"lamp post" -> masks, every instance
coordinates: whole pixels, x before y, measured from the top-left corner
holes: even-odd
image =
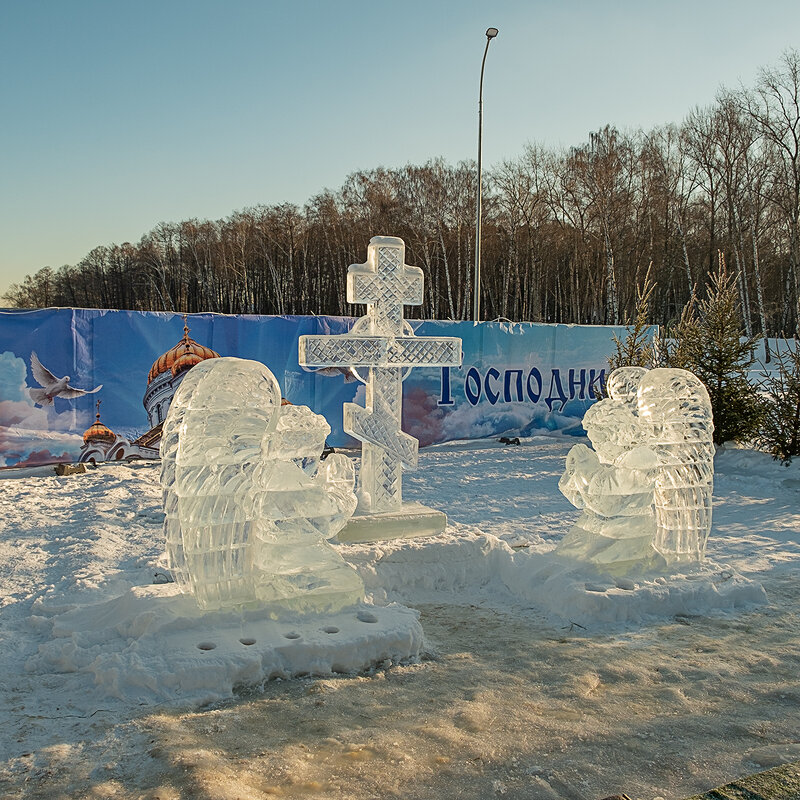
[[[498,28],[489,27],[486,32],[487,39],[482,62],[480,78],[479,101],[478,154],[477,163],[477,190],[475,258],[473,297],[473,321],[477,323],[480,319],[480,279],[481,257],[481,227],[482,205],[482,93],[485,63],[489,45],[492,39],[498,35]]]

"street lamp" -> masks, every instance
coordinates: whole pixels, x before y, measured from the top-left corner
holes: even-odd
[[[475,258],[473,300],[473,321],[478,322],[480,318],[480,288],[481,242],[482,192],[482,94],[485,63],[490,41],[498,35],[498,28],[490,27],[486,32],[487,39],[482,62],[480,78],[479,101],[478,155],[477,164],[477,194]]]

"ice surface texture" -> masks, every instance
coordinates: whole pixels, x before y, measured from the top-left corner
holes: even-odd
[[[167,555],[180,591],[191,593],[203,609],[259,605],[310,613],[340,610],[363,599],[363,584],[355,572],[325,540],[337,534],[356,508],[353,463],[343,455],[333,454],[321,463],[319,457],[330,429],[324,419],[303,406],[281,405],[280,389],[272,373],[259,362],[231,358],[203,361],[187,372],[172,401],[162,434],[161,455]]]
[[[711,497],[713,485],[713,423],[709,397],[700,380],[686,370],[626,367],[613,371],[608,381],[609,398],[597,402],[586,413],[582,423],[595,450],[580,444],[571,449],[558,487],[571,503],[584,511],[576,524],[557,547],[559,555],[585,561],[618,573],[641,567],[658,554],[667,562],[702,560],[711,524]]]
[[[638,392],[638,410],[640,418],[652,427],[651,446],[656,454],[658,465],[655,483],[654,503],[657,526],[654,548],[669,561],[699,560],[703,558],[712,520],[713,466],[713,416],[709,395],[701,381],[689,371],[677,369],[655,369],[648,372],[640,382]]]
[[[310,367],[349,367],[366,386],[366,407],[351,403],[344,404],[344,430],[362,442],[362,460],[359,491],[359,512],[382,512],[398,510],[402,505],[402,469],[417,467],[418,441],[401,430],[402,402],[402,381],[413,366],[457,366],[461,364],[461,339],[452,337],[417,337],[403,317],[403,305],[421,305],[423,298],[423,270],[404,264],[405,248],[403,240],[395,237],[374,237],[370,240],[366,263],[351,265],[348,270],[347,299],[349,303],[366,303],[368,313],[357,321],[349,333],[339,336],[301,336],[299,343],[299,364]]]

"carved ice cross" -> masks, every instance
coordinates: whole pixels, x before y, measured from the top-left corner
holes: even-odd
[[[361,485],[359,502],[361,511],[376,512],[396,510],[402,505],[402,469],[417,467],[418,441],[401,430],[402,404],[402,381],[414,366],[459,366],[461,362],[461,339],[453,337],[417,337],[403,315],[403,305],[421,305],[423,300],[423,270],[404,264],[405,248],[404,240],[394,237],[373,237],[369,242],[367,260],[364,264],[353,264],[348,268],[347,297],[348,303],[366,303],[368,312],[357,321],[349,333],[337,336],[301,336],[299,343],[299,364],[310,367],[350,367],[358,378],[366,384],[366,407],[346,402],[343,409],[344,430],[362,443]],[[362,374],[359,368],[367,368],[367,375]]]

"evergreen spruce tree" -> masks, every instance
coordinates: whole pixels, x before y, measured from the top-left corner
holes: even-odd
[[[763,422],[758,441],[777,460],[788,465],[794,457],[800,455],[800,348],[795,342],[787,352],[774,354],[774,362],[777,369],[765,374],[761,386],[766,397]]]
[[[705,299],[696,303],[693,297],[685,307],[679,322],[671,334],[672,343],[666,366],[686,369],[694,373],[705,385],[710,395],[714,418],[714,443],[719,444],[729,441],[747,442],[754,439],[758,434],[763,414],[763,404],[756,390],[747,379],[748,368],[753,364],[756,338],[742,338],[743,326],[739,305],[735,276],[727,272],[723,255],[720,251],[718,269],[711,275]]]

